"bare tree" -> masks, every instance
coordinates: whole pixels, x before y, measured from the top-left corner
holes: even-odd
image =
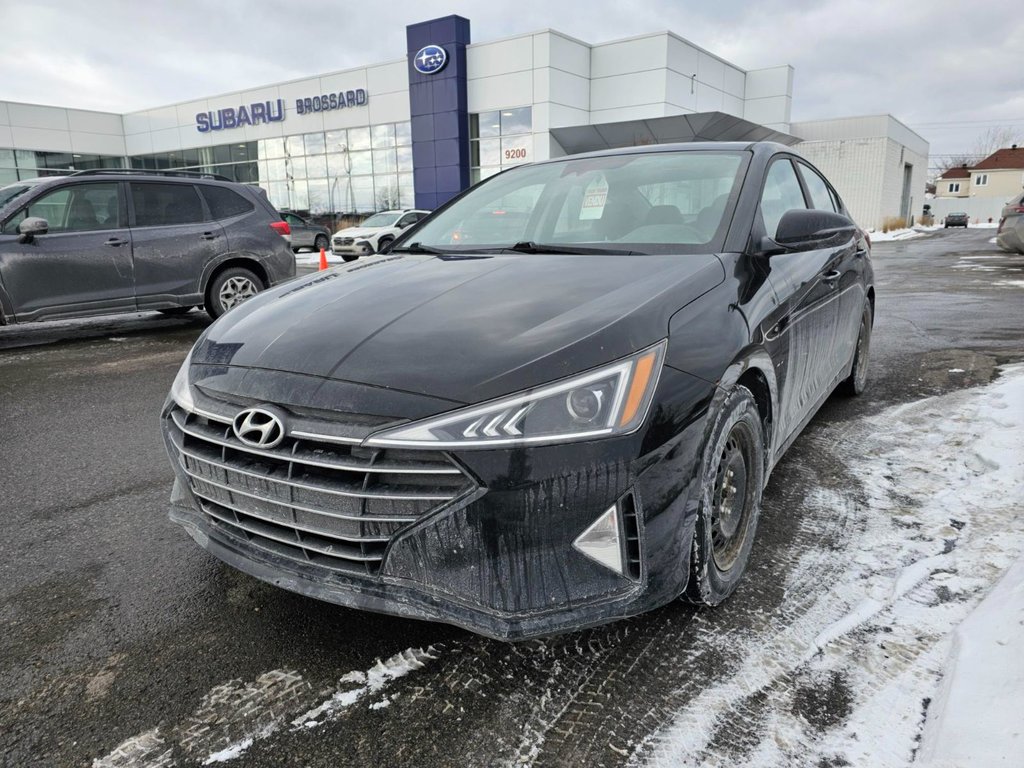
[[[979,136],[972,148],[972,153],[983,159],[1001,148],[1007,148],[1014,144],[1021,143],[1022,135],[1019,130],[1011,126],[1003,126],[989,128]]]

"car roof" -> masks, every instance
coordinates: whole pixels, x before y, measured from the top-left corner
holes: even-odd
[[[777,142],[766,141],[758,142],[723,142],[705,141],[703,142],[681,142],[662,144],[656,144],[606,149],[554,158],[533,163],[539,165],[596,157],[614,156],[632,154],[646,154],[667,152],[732,151],[747,151],[762,155],[780,152],[793,152],[792,148]]]

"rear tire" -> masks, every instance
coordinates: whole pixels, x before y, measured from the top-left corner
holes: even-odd
[[[838,385],[837,390],[842,394],[849,396],[857,396],[863,393],[867,387],[871,336],[873,320],[873,313],[871,305],[867,303],[864,308],[850,375]]]
[[[211,282],[207,290],[205,307],[210,316],[215,319],[228,310],[254,296],[265,288],[261,279],[251,270],[241,267],[231,267],[217,274]]]
[[[327,250],[329,246],[329,241],[327,237],[323,235],[319,235],[315,238],[314,245],[314,249],[318,254],[320,250]]]
[[[717,606],[735,590],[747,566],[755,537],[765,476],[765,447],[763,427],[754,397],[746,387],[737,386],[728,396],[715,417],[715,422],[703,452],[700,499],[691,550],[691,573],[684,595],[689,601],[706,606]]]

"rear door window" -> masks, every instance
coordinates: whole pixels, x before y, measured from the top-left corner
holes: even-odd
[[[255,209],[253,204],[234,191],[226,188],[209,185],[202,185],[201,189],[213,218],[219,220],[250,212]],[[285,218],[290,224],[298,226],[305,223],[297,216],[286,214]]]
[[[804,164],[800,164],[800,170],[811,199],[812,209],[836,212],[836,208],[828,186],[824,179],[810,168]]]
[[[135,219],[135,226],[140,227],[178,225],[203,222],[205,217],[201,200],[193,185],[143,182],[132,182],[131,189]]]

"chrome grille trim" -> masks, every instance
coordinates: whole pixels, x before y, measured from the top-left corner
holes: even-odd
[[[478,490],[473,480],[443,452],[382,449],[354,445],[345,446],[288,434],[283,443],[272,449],[246,446],[232,433],[232,415],[187,410],[173,404],[164,422],[168,445],[180,477],[211,529],[290,560],[356,575],[376,577],[390,542],[403,529],[437,510]],[[350,428],[343,420],[335,422],[332,417],[330,428]],[[354,415],[352,424],[364,418]]]
[[[455,467],[428,466],[421,468],[408,468],[393,464],[377,464],[373,465],[320,460],[311,458],[305,458],[299,454],[291,454],[287,460],[296,463],[323,468],[362,473],[366,472],[390,474],[447,474],[458,475],[462,473]],[[193,430],[179,420],[179,410],[174,410],[172,416],[178,429],[191,437],[224,447],[271,459],[286,460],[279,453],[249,446],[238,440],[223,438]],[[197,410],[196,414],[229,426],[232,422],[221,417],[213,417]],[[311,436],[307,439],[318,441],[326,439],[320,436]],[[289,436],[296,437],[307,433],[288,432]],[[334,441],[329,436],[326,441]],[[363,441],[354,441],[358,444]]]

